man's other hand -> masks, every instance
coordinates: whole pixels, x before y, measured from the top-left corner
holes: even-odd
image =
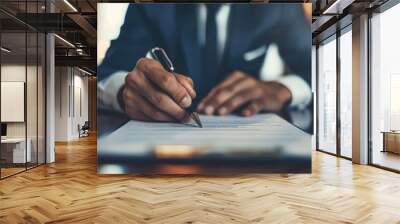
[[[198,107],[198,112],[210,115],[226,115],[242,107],[240,114],[244,116],[251,116],[263,110],[274,112],[279,112],[291,99],[291,93],[288,88],[278,82],[268,81],[260,81],[240,71],[235,71],[221,83],[212,89],[208,95],[201,102]]]
[[[183,75],[175,75],[165,70],[161,64],[157,61],[152,59],[142,58],[137,63],[134,69],[125,77],[125,83],[120,92],[120,101],[125,111],[130,118],[135,120],[152,121],[160,121],[164,122],[169,121],[181,121],[187,119],[187,115],[184,109],[190,106],[193,98],[195,98],[196,94],[193,87],[193,81],[189,78]]]

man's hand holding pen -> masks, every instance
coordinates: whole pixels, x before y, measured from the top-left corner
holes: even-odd
[[[196,97],[196,93],[193,87],[193,81],[186,76],[178,74],[173,74],[165,70],[161,64],[156,60],[145,58],[141,58],[137,63],[134,69],[126,76],[125,83],[120,92],[120,101],[125,111],[130,118],[135,120],[150,121],[164,121],[162,122],[184,121],[188,119],[188,115],[184,110],[192,104],[192,100]]]
[[[193,82],[189,77],[167,71],[163,65],[157,60],[146,58],[142,58],[137,63],[134,69],[126,76],[125,83],[120,92],[120,101],[125,111],[132,120],[172,122],[176,121],[185,122],[190,119],[187,109],[191,106],[193,100],[196,96],[196,94]],[[269,81],[271,82],[260,81],[240,71],[235,71],[222,82],[212,89],[208,95],[203,99],[198,106],[197,111],[209,115],[227,115],[240,108],[240,114],[243,116],[251,116],[258,113],[263,110],[274,112],[278,112],[287,104],[291,101],[291,92],[284,86],[277,82]]]

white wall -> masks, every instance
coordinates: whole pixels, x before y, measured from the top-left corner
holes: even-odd
[[[6,64],[1,66],[1,81],[5,81],[5,82],[9,81],[26,82],[25,78],[27,70],[28,74],[36,73],[36,67],[30,66],[25,67],[25,65],[13,64]],[[8,137],[25,137],[25,130],[26,122],[7,122],[7,133]],[[28,91],[27,95],[28,97],[27,101],[29,102],[34,101],[30,98],[36,98],[36,89],[32,89],[33,92]],[[35,121],[36,124],[36,114],[27,113],[28,122]],[[28,127],[29,128],[33,126],[32,124],[29,124]],[[1,108],[1,110],[7,110],[7,108]],[[33,84],[36,85],[36,80]],[[30,88],[26,90],[31,90]],[[28,80],[31,81],[33,80]]]
[[[69,76],[69,68],[65,67],[56,67],[55,70],[55,141],[67,141],[69,137],[68,135],[69,131],[68,119],[69,115],[68,109],[69,107],[68,102],[69,98],[68,93],[69,83],[70,85]]]
[[[74,93],[73,91],[74,96],[70,96],[74,99],[74,108],[72,108],[72,116],[71,125],[72,129],[71,130],[71,134],[73,138],[77,138],[79,134],[78,131],[78,127],[77,129],[78,124],[83,125],[85,121],[88,121],[88,105],[89,107],[88,98],[88,77],[86,76],[84,77],[80,75],[83,73],[76,74],[77,69],[76,71],[75,69],[74,82],[73,81],[74,89]]]
[[[78,124],[83,125],[85,121],[88,121],[88,78],[81,72],[78,69],[70,67],[56,67],[56,80],[55,87],[56,85],[55,98],[55,130],[56,128],[55,137],[55,141],[68,141],[78,138]]]
[[[25,65],[13,64],[6,64],[1,66],[1,81],[12,81],[25,82],[26,69]],[[10,122],[12,123],[8,123],[7,132],[8,137],[24,137],[25,135],[25,122]],[[32,69],[33,68],[28,66],[28,71]],[[1,108],[1,110],[7,110],[7,108]]]

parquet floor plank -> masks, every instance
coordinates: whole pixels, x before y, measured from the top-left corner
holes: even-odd
[[[94,136],[65,144],[56,144],[56,163],[42,166],[0,181],[0,223],[119,223],[292,223],[400,223],[400,175],[372,167],[353,164],[349,161],[318,152],[313,152],[313,174],[281,175],[277,174],[267,175],[242,175],[221,177],[205,176],[145,176],[123,175],[96,175],[96,141]]]

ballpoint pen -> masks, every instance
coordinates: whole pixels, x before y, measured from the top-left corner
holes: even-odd
[[[152,58],[158,61],[162,64],[165,69],[173,74],[175,74],[175,69],[170,59],[163,48],[155,47],[151,49],[150,54]],[[197,112],[195,112],[196,109],[194,104],[192,103],[193,104],[189,107],[185,109],[186,112],[189,116],[198,126],[202,128],[203,127],[200,119]]]

